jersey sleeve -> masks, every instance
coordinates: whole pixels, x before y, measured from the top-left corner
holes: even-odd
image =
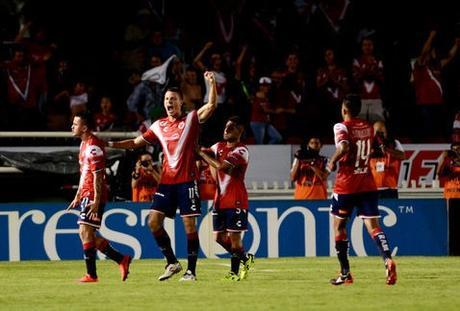
[[[209,149],[215,157],[216,155],[217,157],[218,144],[217,142],[216,144],[212,145]]]
[[[395,140],[395,150],[402,151],[400,152],[405,152],[403,147],[401,143],[397,140]]]
[[[103,150],[98,146],[96,145],[89,145],[87,149],[87,153],[86,155],[89,163],[90,169],[92,172],[96,172],[101,170],[105,168],[105,158]]]
[[[154,144],[158,142],[158,138],[154,132],[153,131],[151,126],[147,131],[142,134],[142,138],[148,143],[150,144]]]
[[[188,113],[192,114],[192,120],[191,120],[194,125],[199,124],[199,120],[197,110],[193,110]]]
[[[333,130],[334,130],[334,134],[335,144],[337,148],[342,142],[349,142],[349,135],[347,127],[342,123],[338,123],[336,125],[335,123]]]
[[[234,150],[228,154],[224,161],[228,162],[234,166],[244,165],[248,163],[249,157],[249,153],[247,148],[243,147],[239,147]]]

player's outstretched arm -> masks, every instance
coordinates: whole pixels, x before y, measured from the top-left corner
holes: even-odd
[[[197,111],[199,123],[202,123],[206,122],[215,110],[217,106],[217,88],[215,78],[215,76],[213,72],[208,71],[204,73],[205,82],[210,84],[209,97],[208,102],[204,105]]]
[[[142,147],[146,145],[148,143],[141,137],[143,136],[138,136],[137,138],[119,141],[111,141],[107,142],[107,146],[109,147],[121,149],[134,149]]]

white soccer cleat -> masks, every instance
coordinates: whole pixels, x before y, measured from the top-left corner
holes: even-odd
[[[176,274],[182,270],[182,267],[180,263],[178,262],[177,262],[173,264],[168,264],[165,269],[165,272],[159,277],[159,281],[162,281],[166,280],[170,278],[175,274]]]
[[[187,270],[183,276],[178,280],[181,281],[195,281],[197,280],[195,275],[189,270]]]

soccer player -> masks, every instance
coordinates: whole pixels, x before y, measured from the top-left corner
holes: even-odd
[[[217,182],[218,188],[214,199],[213,222],[213,229],[216,242],[223,246],[231,255],[231,270],[225,279],[232,281],[238,281],[247,277],[249,269],[254,265],[254,255],[250,254],[245,254],[242,242],[242,232],[247,231],[248,217],[247,213],[248,205],[248,197],[244,181],[245,174],[247,169],[249,157],[248,148],[239,141],[244,130],[244,125],[239,117],[230,117],[225,126],[223,136],[224,140],[213,145],[210,149],[212,150],[213,156],[202,150],[199,151],[199,155],[211,166],[217,170]],[[239,271],[240,261],[244,265],[240,273]]]
[[[81,142],[79,156],[80,169],[81,175],[78,189],[74,199],[70,204],[67,209],[68,210],[78,207],[80,208],[80,216],[78,221],[79,227],[79,232],[83,247],[87,271],[86,275],[80,279],[80,282],[98,282],[98,277],[96,271],[96,250],[100,251],[119,264],[122,282],[127,279],[129,272],[129,268],[132,258],[129,256],[121,254],[113,248],[107,240],[96,233],[100,227],[105,205],[107,198],[107,192],[105,170],[105,154],[104,143],[92,133],[92,118],[88,113],[82,112],[75,115],[71,129],[73,136],[81,138]]]
[[[210,87],[209,101],[198,110],[193,110],[185,115],[182,110],[183,98],[179,88],[169,88],[164,95],[164,107],[168,116],[154,122],[144,134],[136,138],[116,142],[112,141],[108,142],[109,147],[129,149],[142,147],[149,143],[160,143],[163,149],[164,157],[159,185],[155,194],[149,217],[149,226],[158,245],[167,260],[166,270],[159,278],[160,281],[167,280],[182,270],[182,266],[178,261],[172,249],[170,238],[163,225],[165,217],[174,218],[178,206],[187,237],[188,267],[180,281],[196,281],[196,265],[199,248],[199,240],[196,225],[196,217],[201,214],[197,182],[198,176],[198,170],[195,162],[196,158],[196,150],[199,132],[199,124],[205,122],[213,113],[217,104],[216,98],[217,94],[215,77],[213,72],[205,72],[204,77]]]
[[[374,134],[372,125],[361,119],[357,118],[361,108],[361,101],[358,95],[347,95],[342,103],[341,111],[344,122],[335,124],[334,130],[336,150],[327,165],[328,171],[334,171],[339,163],[331,206],[331,213],[334,218],[335,246],[342,271],[337,279],[332,279],[330,283],[334,285],[349,284],[353,282],[348,259],[348,249],[349,245],[346,228],[346,224],[352,213],[354,207],[357,207],[358,215],[363,220],[368,232],[374,240],[383,258],[387,274],[386,284],[391,285],[395,284],[397,279],[396,264],[392,259],[389,244],[386,236],[379,224],[378,195],[376,185],[369,168],[369,155]]]

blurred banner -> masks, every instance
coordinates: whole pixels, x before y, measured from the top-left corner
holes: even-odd
[[[329,215],[329,201],[253,200],[250,204],[250,229],[244,236],[245,249],[259,257],[305,256],[335,256],[332,219]],[[36,204],[17,203],[13,204],[0,204],[0,259],[13,261],[39,259],[47,260],[74,259],[81,259],[83,255],[76,222],[80,213],[76,210],[65,212],[67,205],[62,203]],[[381,226],[388,236],[393,255],[443,256],[448,254],[447,226],[447,214],[444,200],[434,199],[419,199],[415,200],[382,200],[379,207],[381,211]],[[149,204],[129,203],[110,203],[106,208],[101,233],[114,244],[116,248],[137,258],[163,258],[148,228],[147,219],[149,212]],[[355,218],[349,224],[351,245],[350,254],[359,256],[378,255],[374,242],[368,235],[361,219]],[[216,258],[228,256],[223,249],[212,240],[212,218],[210,213],[203,214],[199,222],[199,232],[202,257]],[[170,234],[173,246],[179,258],[186,258],[186,240],[181,218],[176,216],[176,220],[167,220],[165,227]],[[203,202],[202,211],[209,209],[210,202]],[[104,259],[103,255],[99,253],[99,258]]]
[[[78,174],[80,170],[78,159],[78,149],[74,148],[71,150],[67,150],[48,152],[25,152],[20,150],[14,151],[6,151],[0,150],[0,160],[5,164],[27,172],[35,172],[67,175]],[[107,151],[107,167],[111,167],[116,162],[121,160],[125,155],[125,151],[120,150],[111,149]]]
[[[249,145],[250,161],[246,178],[247,185],[250,185],[253,181],[258,182],[266,181],[270,182],[277,181],[281,183],[290,180],[289,174],[295,152],[299,149],[299,145]],[[450,146],[446,144],[403,144],[406,156],[406,160],[402,161],[399,179],[399,185],[405,183],[414,187],[420,187],[424,184],[430,186],[435,176],[439,158],[444,150],[448,150]],[[335,152],[335,145],[324,145],[321,151],[322,155],[329,157]],[[329,181],[334,179],[334,173],[329,177]]]

